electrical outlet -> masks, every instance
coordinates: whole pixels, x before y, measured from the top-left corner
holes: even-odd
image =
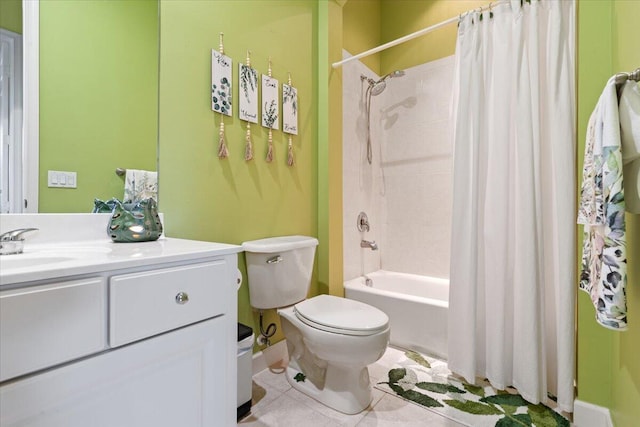
[[[48,170],[48,187],[65,188],[77,188],[77,172],[61,171],[56,171]]]

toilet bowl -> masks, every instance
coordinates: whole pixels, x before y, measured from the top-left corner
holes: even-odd
[[[347,414],[356,414],[367,408],[372,401],[372,390],[367,366],[379,360],[384,353],[388,344],[390,332],[388,318],[382,311],[357,301],[326,295],[320,295],[290,307],[278,310],[289,353],[290,361],[286,371],[287,380],[296,389],[314,398],[327,406]]]
[[[277,308],[289,354],[289,364],[286,370],[286,378],[294,388],[328,406],[346,414],[354,414],[366,409],[372,400],[371,387],[367,366],[379,360],[385,351],[389,341],[389,320],[385,312],[361,302],[328,295],[321,295],[306,299],[310,284],[316,247],[319,243],[315,238],[303,236],[283,236],[242,243],[246,256],[250,303],[256,309]]]

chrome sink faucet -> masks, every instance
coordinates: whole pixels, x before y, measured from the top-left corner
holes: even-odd
[[[369,248],[374,251],[377,250],[378,250],[378,246],[376,242],[375,241],[361,240],[360,246],[362,247],[360,248]]]
[[[23,252],[24,244],[24,239],[22,236],[24,233],[39,230],[36,228],[22,228],[20,229],[12,230],[4,233],[0,235],[0,255],[19,254]]]

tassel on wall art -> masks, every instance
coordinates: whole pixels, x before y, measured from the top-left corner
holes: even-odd
[[[228,149],[226,145],[225,136],[224,123],[222,117],[221,119],[219,131],[219,135],[218,156],[220,158],[227,158],[228,156]]]
[[[250,122],[247,122],[246,128],[246,132],[245,141],[246,141],[245,148],[245,158],[244,156],[245,161],[249,161],[253,159],[253,149],[251,139],[251,133]]]
[[[250,123],[258,123],[258,102],[257,71],[251,67],[250,58],[250,51],[247,51],[246,61],[246,65],[239,64],[239,83],[240,87],[239,102],[239,118],[247,122],[245,153],[245,161],[253,160],[253,150],[251,140],[251,134]]]
[[[294,165],[294,160],[292,140],[292,135],[297,135],[298,131],[298,119],[297,114],[298,108],[297,89],[292,86],[291,74],[289,72],[288,77],[288,84],[283,84],[282,104],[283,106],[283,132],[288,133],[288,150],[287,163],[290,167]]]
[[[220,33],[219,44],[219,51],[212,50],[212,79],[211,90],[212,110],[221,114],[221,118],[219,135],[218,158],[228,158],[228,151],[224,135],[224,116],[232,116],[232,59],[224,55],[223,33]]]
[[[279,128],[279,119],[278,115],[279,107],[279,101],[278,90],[279,82],[272,77],[272,67],[271,58],[269,58],[268,67],[268,75],[262,75],[262,100],[263,104],[262,119],[262,126],[268,129],[268,145],[266,159],[267,162],[272,162],[274,150],[273,147],[273,139],[272,130]]]

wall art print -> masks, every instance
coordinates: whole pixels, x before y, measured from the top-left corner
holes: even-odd
[[[249,65],[239,64],[239,119],[253,123],[258,123],[258,86],[257,71]]]
[[[212,110],[228,116],[232,116],[232,59],[220,52],[212,49],[212,84],[211,88]]]
[[[279,84],[278,80],[266,75],[262,75],[262,126],[266,128],[279,130],[279,89],[278,91]]]
[[[291,85],[283,84],[282,102],[283,128],[283,132],[296,135],[298,134],[298,108],[297,89]]]

